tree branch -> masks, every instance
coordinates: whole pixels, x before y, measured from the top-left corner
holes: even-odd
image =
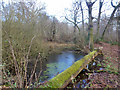
[[[111,6],[115,8],[117,6],[113,5],[113,0],[111,0]]]
[[[26,56],[25,61],[25,73],[24,77],[26,81],[26,86],[24,87],[27,87],[27,82],[28,84],[27,79],[27,71],[28,59],[31,48],[32,44],[33,41],[36,36],[37,35],[33,36],[33,39],[32,37],[31,42]]]
[[[38,60],[40,57],[40,52],[39,54],[36,61],[31,75],[29,81],[30,81],[29,85],[29,87],[32,81],[33,76],[34,76],[37,65]]]
[[[96,0],[91,4],[93,5],[97,0]]]
[[[80,32],[80,29],[76,23],[70,20],[66,17],[65,18],[65,19],[74,24],[74,26],[75,24],[78,29]]]
[[[107,24],[105,27],[105,28],[102,34],[101,39],[103,39],[105,33],[108,27],[113,19],[114,15],[116,11],[120,6],[120,2],[117,6],[116,5],[113,11]]]

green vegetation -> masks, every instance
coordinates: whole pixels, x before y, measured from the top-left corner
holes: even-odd
[[[97,64],[97,66],[105,67],[104,68],[105,70],[103,71],[107,71],[109,73],[118,74],[116,75],[120,74],[118,72],[118,68],[114,67],[114,64],[110,62],[111,59],[115,60],[114,59],[110,57],[106,57],[106,60],[103,60],[102,64]]]
[[[74,80],[74,74],[75,76],[77,72],[79,74],[83,68],[85,68],[87,64],[89,64],[92,60],[93,56],[94,58],[99,54],[101,54],[101,52],[96,50],[92,52],[91,52],[80,60],[77,61],[70,67],[63,72],[59,74],[55,77],[48,81],[49,82],[44,85],[46,86],[41,86],[39,87],[43,87],[58,88],[65,87],[64,84],[67,83],[68,83],[68,82],[72,77]]]
[[[26,2],[17,2],[17,1],[14,3],[10,3],[7,5],[6,6],[3,2],[2,8],[3,12],[3,16],[4,20],[2,22],[2,48],[2,61],[4,65],[4,70],[3,77],[5,77],[3,81],[6,84],[10,83],[10,86],[15,87],[21,88],[25,86],[26,87],[30,86],[33,81],[33,77],[35,77],[36,70],[37,66],[38,61],[39,62],[41,63],[39,72],[41,72],[42,68],[42,63],[44,63],[48,56],[54,53],[58,53],[65,49],[68,49],[74,47],[75,45],[70,42],[69,44],[68,41],[68,37],[70,41],[72,38],[70,35],[69,37],[69,33],[65,32],[68,28],[67,27],[69,26],[65,23],[61,23],[54,17],[55,18],[51,18],[46,14],[44,5],[38,5],[38,7],[37,8],[33,8],[36,6],[36,2],[32,1],[30,2],[24,1]],[[53,31],[52,33],[53,28],[55,31],[57,28],[57,31],[54,36],[58,36],[53,38],[55,39],[53,40],[52,41]],[[36,75],[36,82],[40,82],[39,81],[40,74],[39,73],[37,77]],[[31,64],[32,70],[29,70],[28,67],[29,64]],[[67,37],[62,38],[63,36],[64,35]],[[53,26],[57,25],[56,26],[56,27]],[[12,82],[13,80],[14,82],[14,83]],[[53,22],[54,20],[54,24]],[[31,63],[32,61],[32,65]]]
[[[119,42],[112,40],[99,39],[96,40],[95,38],[95,43],[103,42],[108,43],[112,45],[116,45],[120,46],[120,42]]]
[[[43,64],[46,63],[48,56],[55,53],[61,53],[61,51],[66,50],[70,50],[83,51],[86,53],[92,52],[89,55],[78,61],[64,72],[58,75],[54,78],[49,81],[48,85],[42,87],[62,87],[62,86],[71,76],[77,72],[84,63],[87,59],[91,59],[93,55],[98,51],[94,50],[94,43],[104,42],[108,43],[112,45],[120,45],[117,35],[119,30],[120,25],[119,20],[120,20],[118,15],[120,11],[119,9],[120,5],[120,2],[116,3],[116,6],[113,5],[113,1],[111,0],[111,5],[114,9],[110,17],[103,14],[102,15],[101,9],[103,4],[105,0],[100,0],[99,5],[100,5],[99,9],[95,10],[99,10],[98,17],[98,18],[92,16],[92,8],[96,2],[97,0],[91,1],[93,0],[83,0],[86,4],[87,9],[88,7],[88,20],[85,19],[87,15],[84,15],[84,10],[82,6],[82,0],[76,0],[74,1],[72,6],[73,6],[72,10],[67,10],[71,12],[67,12],[66,10],[65,19],[67,19],[62,21],[64,22],[60,22],[55,16],[50,16],[45,8],[45,5],[41,3],[39,5],[36,0],[16,0],[10,0],[8,4],[2,0],[1,7],[3,8],[0,10],[2,13],[2,26],[2,61],[2,65],[0,65],[2,67],[3,79],[3,83],[7,86],[11,87],[12,88],[19,88],[38,87],[39,81],[41,79],[48,78],[47,73],[50,72],[55,74],[56,75],[58,73],[53,70],[56,66],[56,63],[47,65],[48,69],[45,71],[43,71]],[[109,63],[111,62],[106,60],[111,58],[107,57],[104,61],[103,65],[108,72],[118,74],[116,67],[112,67],[112,63]],[[43,77],[40,77],[42,71],[47,76]],[[61,71],[65,64],[61,63]],[[97,64],[100,68],[103,64]],[[70,22],[73,24],[68,24],[68,22]],[[116,14],[116,17],[114,17],[114,14]],[[82,18],[82,21],[78,21]],[[48,67],[52,67],[52,69],[51,69]],[[66,15],[69,14],[69,16]],[[117,61],[117,59],[114,60]],[[40,65],[37,64],[40,63]],[[39,68],[39,70],[36,69]]]
[[[118,76],[119,73],[117,68],[112,67],[112,64],[111,63],[107,65],[107,68],[105,65],[105,70],[109,73],[117,74]]]

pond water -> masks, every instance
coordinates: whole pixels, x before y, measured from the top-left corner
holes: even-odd
[[[43,82],[48,80],[54,77],[58,74],[62,72],[68,68],[75,62],[78,60],[79,60],[83,57],[85,57],[79,53],[77,53],[74,51],[64,51],[60,54],[54,54],[50,56],[49,57],[43,69],[43,71],[40,78],[40,82]]]

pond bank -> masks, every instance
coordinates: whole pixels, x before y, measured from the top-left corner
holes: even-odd
[[[78,49],[75,44],[64,44],[64,43],[63,44],[55,43],[55,42],[49,42],[49,43],[47,43],[47,46],[48,46],[49,50],[48,50],[48,53],[46,51],[47,55],[44,57],[41,58],[42,59],[42,74],[41,74],[43,76],[44,75],[44,77],[41,77],[41,82],[43,82],[43,81],[47,80],[52,77],[52,75],[54,76],[57,75],[57,73],[59,73],[64,70],[64,69],[63,70],[61,70],[61,67],[60,70],[58,68],[59,65],[56,65],[55,58],[60,63],[61,62],[61,64],[63,63],[64,65],[61,65],[62,68],[64,68],[63,66],[65,66],[66,63],[68,63],[68,66],[72,65],[74,63],[74,61],[79,60],[81,57],[82,54],[83,56],[87,54]],[[28,67],[28,74],[30,74],[31,73],[31,69],[33,69],[34,66],[34,63],[35,63],[35,59],[34,59],[29,62],[29,65],[28,65],[29,67]],[[51,73],[53,73],[52,71],[54,71],[54,70],[51,70],[51,67],[50,66],[52,66],[52,69],[57,68],[56,70],[58,69],[58,71],[54,72],[54,75],[52,74],[52,75],[47,75],[48,71],[50,72],[49,70],[51,70]],[[36,70],[37,72],[36,73],[39,73],[40,69],[41,66],[40,66],[41,65],[39,61],[36,68]],[[69,61],[69,62],[66,62],[64,63],[64,61]],[[49,67],[49,70],[46,69]],[[65,69],[69,67],[66,67]],[[48,78],[48,79],[45,79],[45,78]],[[76,48],[77,48],[77,51]]]

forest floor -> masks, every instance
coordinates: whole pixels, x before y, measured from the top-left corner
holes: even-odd
[[[90,88],[113,88],[118,87],[119,83],[118,76],[120,76],[118,72],[119,58],[120,60],[119,55],[120,57],[120,46],[116,45],[112,45],[107,43],[101,42],[99,44],[95,44],[96,49],[98,47],[103,47],[103,59],[99,65],[100,66],[104,68],[105,72],[102,72],[90,75],[89,80],[90,78],[91,82]]]

